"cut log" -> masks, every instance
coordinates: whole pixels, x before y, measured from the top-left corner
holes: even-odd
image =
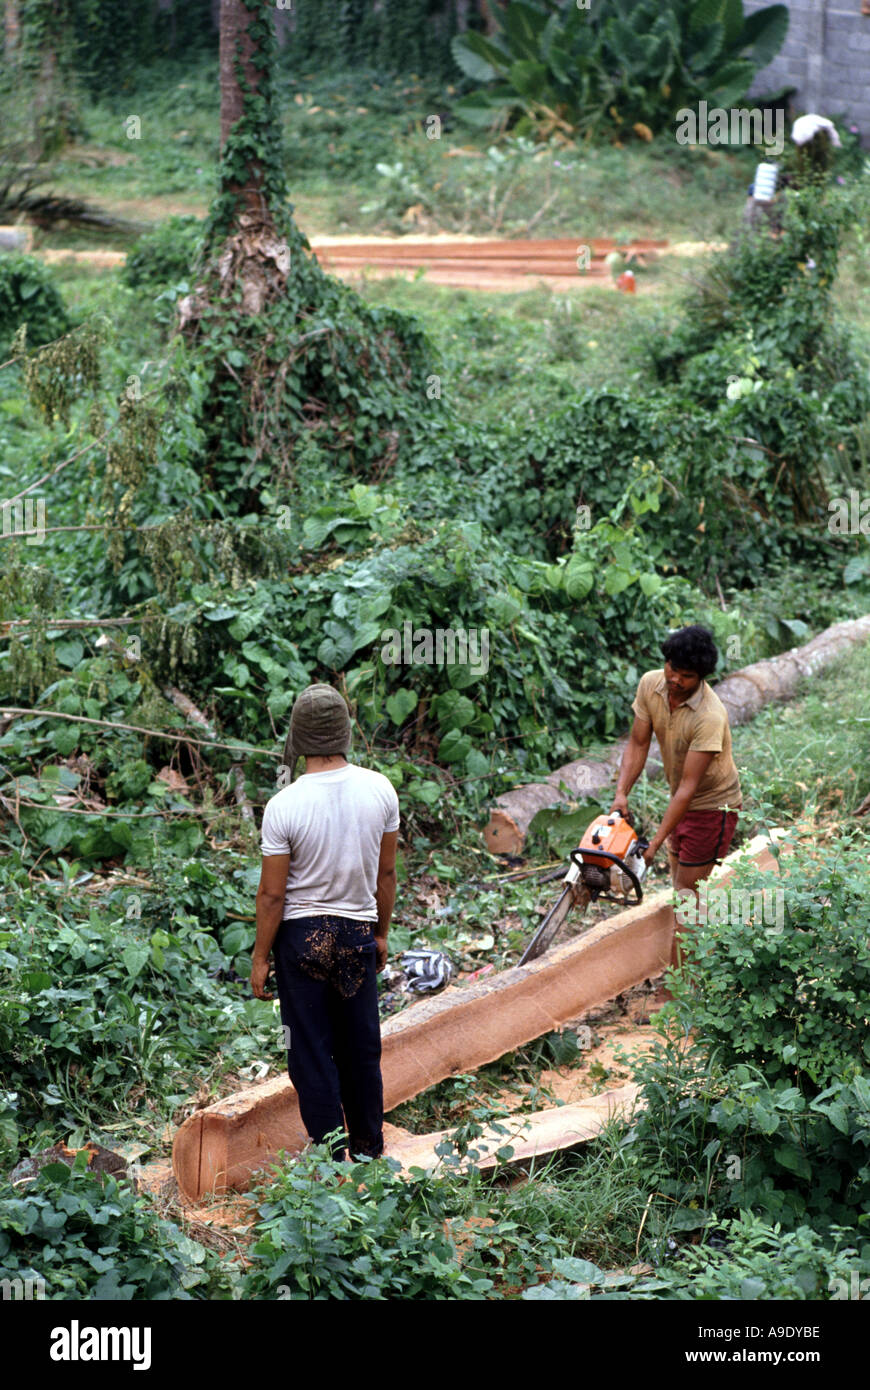
[[[434,998],[423,1000],[387,1020],[381,1029],[384,1104],[387,1111],[456,1073],[473,1070],[562,1025],[649,978],[661,975],[670,960],[674,924],[671,890],[646,897],[641,904],[603,920],[580,936],[522,967],[512,967],[465,986],[451,986]],[[173,1168],[182,1194],[196,1201],[206,1192],[248,1188],[253,1173],[273,1161],[280,1150],[297,1151],[307,1142],[296,1093],[287,1076],[260,1082],[194,1113],[178,1128],[173,1145]],[[767,838],[761,835],[727,858],[711,877],[720,884],[728,882],[737,862],[753,861],[764,872],[775,866]],[[771,836],[780,839],[784,832],[774,829]]]
[[[503,794],[497,800],[484,831],[487,848],[494,854],[519,855],[532,820],[543,807],[558,805],[567,796],[573,799],[591,797],[604,790],[615,781],[627,741],[625,737],[614,744],[606,759],[598,762],[587,759],[576,760],[558,768],[542,783],[529,784]],[[648,777],[657,777],[663,770],[657,741],[652,738],[646,769]]]
[[[569,1105],[554,1107],[524,1115],[514,1115],[500,1121],[498,1128],[487,1128],[470,1146],[472,1153],[456,1165],[461,1171],[472,1167],[482,1170],[494,1168],[499,1163],[497,1152],[507,1146],[513,1150],[512,1162],[522,1162],[580,1144],[598,1136],[608,1123],[617,1116],[627,1119],[643,1104],[639,1086],[628,1082],[623,1086]],[[395,1158],[406,1171],[418,1167],[429,1173],[436,1171],[443,1162],[436,1149],[451,1135],[449,1129],[415,1136],[385,1123],[385,1156]],[[508,1130],[507,1134],[500,1132],[502,1127]]]
[[[870,639],[870,615],[833,625],[804,645],[746,667],[727,677],[713,688],[726,709],[732,728],[750,721],[767,703],[792,698],[801,680],[816,673],[848,649]],[[543,781],[510,790],[497,798],[483,833],[487,848],[494,854],[520,855],[532,820],[541,808],[558,805],[567,795],[575,800],[598,794],[616,781],[627,738],[623,737],[614,745],[606,759],[599,761],[581,759],[558,768]],[[648,777],[657,777],[662,771],[660,752],[653,738],[646,768]]]
[[[748,722],[768,703],[793,697],[801,680],[815,674],[850,648],[870,639],[870,615],[857,619],[843,621],[828,628],[804,645],[751,665],[725,678],[715,689],[727,710],[732,727]]]

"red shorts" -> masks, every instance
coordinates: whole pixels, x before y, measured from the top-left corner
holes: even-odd
[[[737,825],[738,815],[737,811],[712,810],[688,811],[669,836],[667,842],[668,850],[677,855],[680,865],[688,867],[700,866],[712,862],[719,862],[727,853]]]

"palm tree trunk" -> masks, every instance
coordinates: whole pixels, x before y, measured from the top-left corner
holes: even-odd
[[[232,128],[244,115],[244,95],[237,66],[240,61],[242,80],[255,96],[258,92],[261,74],[253,62],[257,55],[257,46],[248,31],[252,16],[243,0],[221,0],[219,57],[221,104],[221,150],[224,150]]]
[[[221,0],[219,61],[221,105],[221,161],[220,188],[227,216],[216,228],[211,256],[219,278],[221,300],[229,299],[235,289],[241,287],[243,314],[259,314],[269,302],[284,292],[289,268],[289,251],[281,228],[285,221],[283,169],[280,162],[278,115],[273,103],[271,66],[262,62],[265,44],[255,33],[257,25],[274,25],[274,9],[269,0]],[[179,304],[181,328],[198,316],[196,297],[190,296]]]
[[[16,56],[19,45],[20,29],[18,7],[18,0],[5,0],[4,13],[4,55],[6,63],[10,65],[16,61]]]

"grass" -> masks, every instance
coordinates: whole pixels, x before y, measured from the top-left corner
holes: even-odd
[[[805,682],[794,702],[767,706],[751,724],[733,730],[734,755],[743,779],[756,802],[762,794],[784,820],[807,817],[838,818],[851,815],[870,790],[870,716],[867,711],[866,692],[870,678],[870,646],[863,644]]]
[[[664,134],[651,144],[542,150],[529,159],[522,147],[490,153],[491,137],[453,122],[449,114],[450,93],[422,80],[390,78],[361,71],[335,75],[284,74],[280,86],[286,169],[299,223],[306,232],[402,232],[411,207],[424,230],[587,237],[608,234],[704,239],[721,236],[752,175],[754,154],[706,147],[682,147]],[[123,214],[153,220],[172,211],[204,212],[214,189],[219,149],[219,90],[216,64],[200,59],[196,66],[164,64],[140,75],[138,88],[116,101],[85,106],[82,137],[53,165],[57,189],[87,197]],[[435,112],[443,117],[441,139],[427,139],[425,118]],[[128,139],[128,117],[139,116],[141,138]]]
[[[682,290],[677,273],[669,268],[657,271],[655,300],[620,295],[610,286],[555,293],[545,287],[520,293],[494,293],[429,285],[423,276],[416,280],[370,278],[362,282],[361,291],[370,302],[389,305],[417,315],[429,334],[442,362],[442,394],[460,409],[473,408],[476,419],[489,424],[508,419],[525,424],[575,400],[582,390],[621,386],[648,377],[644,341],[658,331]]]
[[[559,1242],[564,1254],[587,1259],[605,1269],[630,1266],[635,1258],[635,1248],[647,1197],[626,1159],[624,1126],[617,1122],[604,1127],[595,1142],[549,1158],[541,1164],[533,1163],[528,1182],[517,1184],[503,1197],[502,1210],[505,1219],[514,1220],[528,1236],[539,1239],[546,1236]]]

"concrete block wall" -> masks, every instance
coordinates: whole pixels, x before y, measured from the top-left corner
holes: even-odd
[[[830,116],[844,114],[861,129],[862,144],[870,147],[870,14],[863,14],[864,0],[787,0],[790,17],[789,33],[781,51],[769,66],[758,74],[751,94],[763,95],[787,84],[797,89],[792,99],[796,111],[811,111]],[[764,8],[770,0],[743,0],[746,12]]]

